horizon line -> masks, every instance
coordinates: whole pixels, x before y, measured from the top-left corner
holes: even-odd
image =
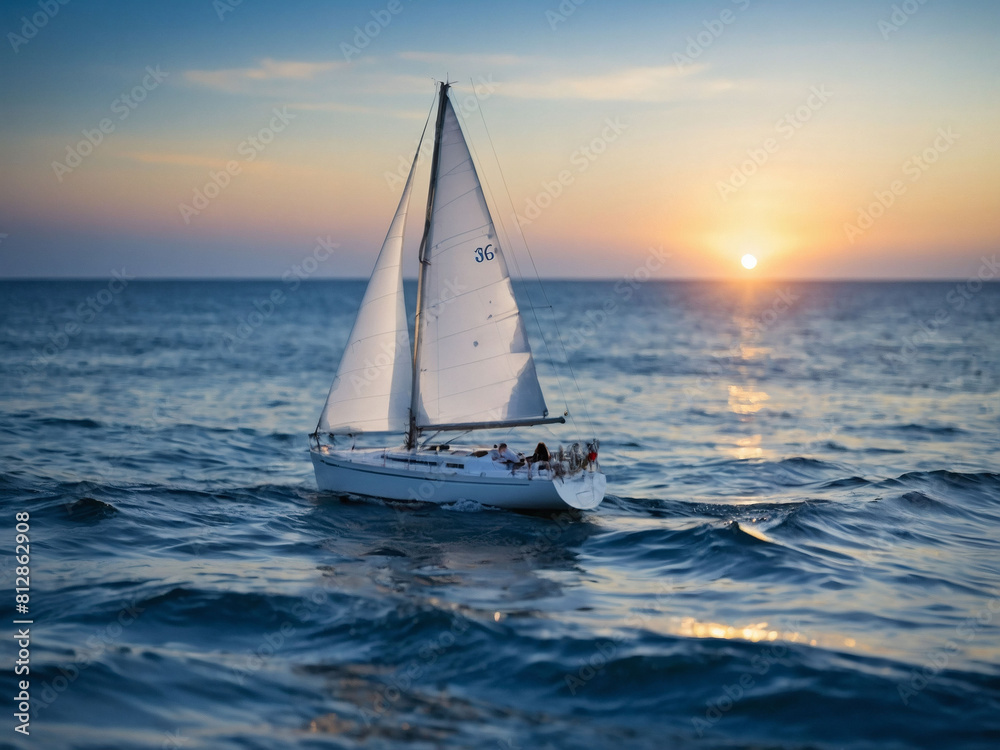
[[[512,283],[551,282],[560,283],[571,282],[575,283],[586,282],[602,283],[626,281],[634,281],[639,284],[656,283],[701,283],[705,282],[728,283],[759,282],[792,283],[936,283],[963,282],[973,277],[842,277],[820,278],[753,276],[660,277],[641,279],[625,276],[609,277],[537,277],[533,279],[511,279]],[[195,283],[216,282],[283,282],[283,276],[250,276],[246,277],[212,276],[137,276],[128,282],[191,282]],[[0,276],[0,282],[68,282],[105,281],[110,274],[102,276]],[[367,282],[371,276],[354,276],[295,279],[301,283],[336,282]],[[978,279],[985,284],[1000,284],[1000,279]],[[403,282],[417,283],[417,277],[404,277]]]

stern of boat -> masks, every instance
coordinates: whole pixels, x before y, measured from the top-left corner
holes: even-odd
[[[552,479],[553,485],[562,501],[571,507],[580,510],[590,510],[596,508],[602,501],[605,495],[607,476],[598,471],[588,471],[584,470],[570,476]]]

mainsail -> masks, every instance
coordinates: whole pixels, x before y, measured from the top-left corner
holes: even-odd
[[[447,96],[448,84],[442,84],[439,113],[429,217],[421,260],[420,299],[417,312],[414,393],[414,428],[469,428],[539,423],[561,419],[546,420],[547,411],[504,257],[471,156],[453,107]]]
[[[317,430],[335,434],[350,434],[366,432],[405,432],[408,428],[411,403],[412,363],[402,281],[402,259],[403,239],[412,182],[422,143],[423,134],[395,214],[381,249],[318,424]]]
[[[317,432],[352,434],[367,432],[407,432],[407,444],[412,447],[418,431],[428,429],[469,429],[562,422],[563,417],[549,418],[504,257],[474,164],[454,109],[447,95],[449,84],[441,84],[425,229],[421,249],[414,351],[411,358],[403,292],[401,262],[405,222],[420,144],[395,214],[377,260],[318,425]]]

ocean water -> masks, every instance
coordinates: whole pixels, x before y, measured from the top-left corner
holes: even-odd
[[[530,516],[464,502],[448,507],[363,501],[317,492],[306,448],[364,287],[362,282],[104,281],[0,282],[0,441],[5,632],[16,618],[30,617],[30,738],[16,734],[15,639],[5,637],[2,693],[7,700],[0,747],[96,748],[996,748],[1000,742],[1000,285],[972,283],[765,283],[557,282],[520,290],[538,309],[528,319],[551,411],[568,403],[576,423],[507,435],[519,449],[598,435],[610,494],[597,512]],[[29,513],[30,599],[26,616],[14,612],[16,513]]]

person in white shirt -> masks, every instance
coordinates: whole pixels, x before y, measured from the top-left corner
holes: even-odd
[[[522,458],[510,449],[508,447],[506,443],[500,443],[498,450],[499,461],[500,460],[511,465],[517,465],[522,462]]]

